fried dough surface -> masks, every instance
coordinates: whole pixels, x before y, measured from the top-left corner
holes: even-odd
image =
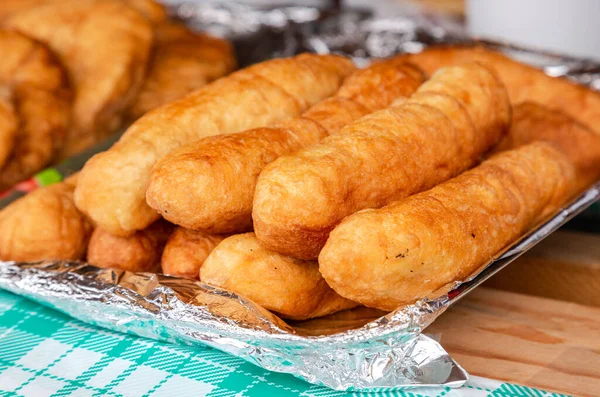
[[[503,85],[492,70],[479,63],[469,63],[441,69],[418,89],[415,95],[403,103],[368,115],[345,127],[338,134],[330,136],[320,143],[288,156],[283,156],[266,166],[258,178],[253,205],[254,230],[260,242],[268,248],[283,254],[303,259],[315,259],[324,244],[330,231],[345,217],[363,208],[377,208],[399,199],[427,189],[456,175],[475,164],[507,131],[510,121],[510,105]]]
[[[60,154],[63,158],[78,152],[114,132],[121,124],[125,110],[134,99],[143,81],[152,42],[152,28],[150,23],[137,11],[121,1],[113,0],[83,0],[66,4],[59,2],[46,4],[17,13],[6,20],[4,24],[7,28],[21,32],[46,44],[56,53],[67,70],[75,92],[72,115],[72,123],[66,143],[63,147]]]
[[[162,253],[168,238],[173,230],[173,226],[167,222],[159,220],[148,227],[127,237],[115,236],[99,228],[95,229],[90,240],[87,255],[87,261],[96,266],[104,268],[116,268],[133,272],[158,272]]]
[[[88,241],[92,231],[92,225],[75,206],[73,200],[73,193],[77,176],[75,175],[60,183],[38,189],[12,203],[0,211],[0,259],[4,260],[25,261],[35,261],[49,259],[76,260],[84,258]]]
[[[224,240],[213,250],[200,269],[200,278],[203,282],[238,293],[274,312],[283,318],[299,320],[322,316],[357,306],[357,304],[341,297],[330,288],[320,274],[317,263],[304,261],[284,256],[266,249],[259,244],[252,232],[229,237]]]
[[[161,261],[162,273],[167,275],[198,279],[201,266],[212,251],[226,236],[222,235],[207,234],[187,229],[181,227],[177,227],[168,240],[164,249]]]
[[[600,179],[600,136],[584,125],[557,109],[552,109],[533,102],[525,102],[515,106],[511,129],[504,139],[494,148],[494,152],[498,152],[516,148],[537,141],[547,141],[563,152],[575,167],[579,186],[583,188]]]
[[[64,142],[69,125],[71,92],[65,71],[59,62],[45,45],[19,33],[15,32],[0,30],[0,52],[2,56],[0,63],[0,191],[6,190],[15,184],[31,176],[51,162]]]
[[[81,1],[82,0],[3,0],[0,3],[0,23],[5,19],[24,11],[41,6],[51,4],[57,4],[59,3],[68,8],[69,3]],[[138,11],[146,18],[153,23],[159,23],[165,21],[167,18],[167,13],[165,8],[160,4],[152,0],[123,0],[122,2],[128,5]]]
[[[427,73],[432,74],[440,68],[464,62],[479,61],[494,68],[507,88],[511,103],[515,104],[527,101],[534,101],[551,108],[559,109],[571,117],[581,122],[596,132],[600,134],[600,94],[583,86],[562,78],[550,77],[541,70],[531,66],[515,61],[500,53],[481,47],[438,46],[429,48],[420,53],[399,56],[404,60],[415,63]]]
[[[342,127],[372,111],[386,107],[396,98],[410,96],[424,80],[424,75],[411,65],[392,59],[355,72],[345,80],[337,94],[314,105],[300,117],[287,119],[272,126],[248,130],[230,135],[203,139],[181,147],[159,161],[153,169],[146,195],[147,203],[166,219],[187,228],[214,233],[228,233],[249,231],[252,227],[252,201],[257,178],[263,168],[278,157],[315,143],[328,135],[337,133]]]
[[[319,257],[320,270],[330,286],[341,295],[370,307],[391,310],[424,297],[451,282],[464,279],[536,224],[555,211],[574,193],[574,167],[562,153],[546,142],[537,142],[517,149],[498,154],[475,168],[429,190],[409,197],[379,209],[364,210],[348,217],[333,230]]]
[[[135,120],[151,110],[180,98],[212,81],[229,73],[236,68],[236,61],[231,44],[227,41],[201,33],[197,33],[190,30],[184,25],[173,22],[164,22],[157,25],[154,30],[155,40],[146,78],[133,104],[128,110],[128,119]]]
[[[233,73],[206,86],[195,92],[151,112],[136,121],[109,151],[98,154],[88,161],[82,171],[75,195],[77,206],[91,217],[99,226],[113,234],[128,235],[147,226],[160,216],[146,204],[145,195],[151,169],[157,161],[179,147],[204,137],[231,133],[272,123],[282,118],[297,115],[315,103],[334,93],[344,77],[355,68],[350,60],[339,56],[305,54],[288,59],[270,60]]]

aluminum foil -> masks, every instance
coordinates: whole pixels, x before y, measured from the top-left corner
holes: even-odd
[[[443,385],[457,387],[465,382],[468,375],[444,350],[435,339],[426,335],[426,327],[455,302],[588,206],[600,198],[600,181],[562,209],[465,280],[447,285],[427,298],[388,314],[361,307],[318,319],[287,323],[242,296],[197,282],[159,275],[96,268],[84,263],[57,261],[33,263],[0,262],[0,287],[28,297],[88,323],[115,330],[175,343],[208,345],[245,359],[268,370],[289,373],[313,383],[341,390],[356,389],[372,389]],[[314,6],[287,6],[272,10],[231,3],[178,4],[172,12],[191,25],[215,31],[234,40],[243,65],[278,55],[291,55],[305,50],[342,53],[363,61],[402,52],[417,52],[432,44],[447,43],[470,45],[474,42],[466,37],[458,26],[417,15],[381,19],[372,17],[368,11],[354,10],[338,13]],[[550,74],[567,76],[595,88],[600,87],[599,64],[487,42],[491,46],[544,68]]]

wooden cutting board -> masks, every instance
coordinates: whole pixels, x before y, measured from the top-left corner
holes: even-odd
[[[510,265],[482,287],[475,290],[437,319],[425,332],[440,336],[440,342],[459,363],[471,374],[578,396],[600,397],[600,236],[568,232],[558,232],[540,244],[532,251]]]

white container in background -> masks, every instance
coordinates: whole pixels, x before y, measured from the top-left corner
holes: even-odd
[[[467,14],[468,28],[471,34],[480,37],[501,40],[508,42],[564,54],[600,60],[600,0],[467,0]]]

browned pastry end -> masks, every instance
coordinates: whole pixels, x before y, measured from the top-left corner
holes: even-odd
[[[287,257],[266,249],[259,244],[252,232],[229,237],[224,240],[213,250],[200,269],[200,278],[202,282],[235,292],[248,298],[283,318],[300,320],[322,316],[346,309],[357,307],[356,303],[343,298],[334,292],[320,275],[317,262],[309,262]]]
[[[152,42],[152,25],[140,13],[123,2],[116,0],[83,0],[64,4],[60,1],[46,4],[17,13],[4,22],[5,27],[21,32],[46,44],[56,53],[67,70],[75,92],[72,114],[72,123],[67,140],[60,153],[60,157],[64,158],[92,145],[119,128],[123,119],[125,110],[134,99],[143,81]]]
[[[330,136],[319,143],[288,156],[283,156],[266,166],[258,178],[253,205],[254,230],[260,242],[268,248],[283,254],[303,259],[315,259],[327,239],[329,233],[343,218],[361,209],[381,207],[393,201],[430,188],[473,166],[508,130],[511,109],[505,89],[494,71],[479,63],[468,63],[441,69],[420,87],[413,96],[401,104],[368,115],[343,128],[340,133]]]
[[[179,227],[170,235],[163,252],[161,261],[162,273],[167,275],[198,279],[201,266],[212,251],[226,236],[222,235],[212,235]]]
[[[50,163],[55,157],[65,140],[69,124],[71,92],[65,71],[62,66],[45,45],[19,33],[15,32],[0,30],[0,53],[3,57],[0,61],[0,191],[4,191],[19,182],[30,177]]]
[[[501,153],[484,162],[479,166],[429,190],[406,198],[381,209],[364,210],[348,217],[333,230],[319,257],[320,270],[330,286],[341,295],[371,307],[390,310],[428,296],[440,288],[455,281],[463,280],[542,220],[559,209],[574,192],[574,167],[562,153],[546,142],[539,142]]]
[[[337,94],[320,102],[309,109],[300,117],[287,119],[271,127],[254,129],[230,135],[203,139],[181,147],[158,162],[153,169],[146,194],[147,203],[166,219],[187,228],[215,233],[231,233],[252,230],[252,201],[258,175],[264,167],[278,157],[313,144],[331,134],[335,134],[344,126],[372,111],[386,107],[396,98],[410,96],[424,80],[423,73],[411,65],[392,59],[355,72],[345,79]]]
[[[590,129],[557,109],[552,109],[533,102],[526,102],[514,106],[513,120],[511,128],[506,137],[494,148],[495,152],[503,151],[519,147],[537,141],[544,141],[552,143],[555,147],[562,151],[575,166],[579,185],[583,188],[600,179],[600,136]]]
[[[304,54],[292,58],[269,60],[230,74],[176,101],[161,107],[137,120],[111,149],[90,159],[82,170],[75,196],[77,206],[86,213],[102,228],[113,234],[127,235],[146,227],[159,217],[156,211],[146,204],[146,190],[152,168],[156,162],[181,146],[205,137],[236,132],[269,124],[286,117],[295,116],[336,91],[344,78],[354,69],[352,62],[340,56]]]
[[[77,176],[75,175],[60,183],[38,189],[12,203],[0,211],[0,260],[33,261],[50,259],[73,260],[79,260],[84,258],[90,236],[92,232],[92,225],[75,206],[73,200],[73,193]]]
[[[184,25],[172,22],[165,22],[156,26],[154,31],[155,39],[147,74],[140,91],[134,102],[128,110],[128,118],[133,121],[147,112],[167,103],[174,101],[214,80],[231,72],[236,68],[236,62],[232,46],[228,41],[212,37],[206,34],[192,32]]]
[[[99,228],[95,229],[89,242],[87,257],[89,263],[102,268],[115,268],[135,272],[159,272],[161,256],[168,238],[173,230],[173,226],[163,220],[159,220],[150,226],[127,237],[115,236]]]
[[[533,101],[549,107],[559,109],[571,117],[579,121],[596,132],[600,134],[600,94],[583,86],[563,78],[550,77],[541,70],[531,66],[515,61],[500,53],[481,47],[441,46],[429,48],[418,54],[400,55],[401,60],[415,63],[429,74],[433,74],[438,69],[459,63],[477,61],[484,63],[494,68],[497,72],[507,89],[511,102],[515,104],[527,101]]]

